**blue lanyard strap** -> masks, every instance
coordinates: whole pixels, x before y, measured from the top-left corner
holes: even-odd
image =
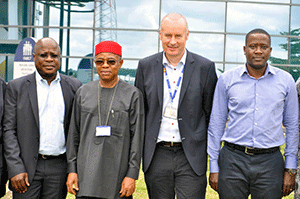
[[[168,88],[169,93],[171,98],[171,102],[172,104],[175,97],[181,81],[183,77],[184,69],[185,65],[184,64],[178,80],[173,94],[172,93],[170,81],[167,74],[167,71],[164,65],[163,66],[163,71],[165,75]]]

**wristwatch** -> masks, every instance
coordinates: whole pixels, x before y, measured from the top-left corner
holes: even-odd
[[[289,173],[292,177],[296,177],[295,176],[297,173],[297,169],[289,169],[285,168],[284,171]]]

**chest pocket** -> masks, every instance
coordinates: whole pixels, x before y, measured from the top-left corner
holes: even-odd
[[[95,144],[100,144],[104,142],[104,140],[110,140],[115,144],[121,141],[124,137],[126,133],[129,133],[129,116],[128,111],[122,110],[117,110],[110,114],[108,122],[108,126],[111,126],[111,136],[107,137],[97,136],[95,136]]]

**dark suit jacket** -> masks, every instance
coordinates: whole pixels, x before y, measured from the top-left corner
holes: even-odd
[[[179,99],[178,112],[178,117],[179,129],[182,141],[184,152],[191,166],[197,175],[201,175],[205,173],[207,169],[207,154],[206,150],[207,142],[207,131],[212,105],[213,96],[217,78],[214,63],[203,57],[187,51],[187,55],[181,90]],[[143,159],[143,169],[146,173],[154,154],[162,117],[163,97],[163,69],[162,61],[163,59],[163,54],[162,52],[143,59],[139,61],[136,77],[135,85],[142,91],[145,102],[145,110],[146,120],[145,131],[145,139]]]
[[[4,132],[3,137],[4,141],[5,157],[7,162],[9,179],[14,176],[27,171],[29,178],[29,183],[31,183],[36,170],[37,161],[38,159],[40,134],[39,131],[39,117],[37,97],[37,93],[35,73],[16,79],[10,81],[7,86],[5,98]],[[73,100],[76,91],[81,85],[80,81],[62,74],[60,74],[61,78],[61,84],[65,106],[65,112],[64,125],[65,137],[66,139],[69,126]]]
[[[5,81],[1,78],[0,79],[0,197],[4,196],[6,192],[7,175],[6,164],[4,158],[3,141],[2,137],[3,131],[2,127],[3,125],[4,101],[4,97],[6,86],[6,85]]]

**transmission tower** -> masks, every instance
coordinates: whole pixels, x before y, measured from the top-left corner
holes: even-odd
[[[107,28],[117,28],[117,19],[116,8],[116,4],[115,0],[96,0],[95,15],[95,25],[96,27]],[[110,40],[117,41],[117,34],[116,30],[97,30],[95,40],[99,42],[106,40]]]

